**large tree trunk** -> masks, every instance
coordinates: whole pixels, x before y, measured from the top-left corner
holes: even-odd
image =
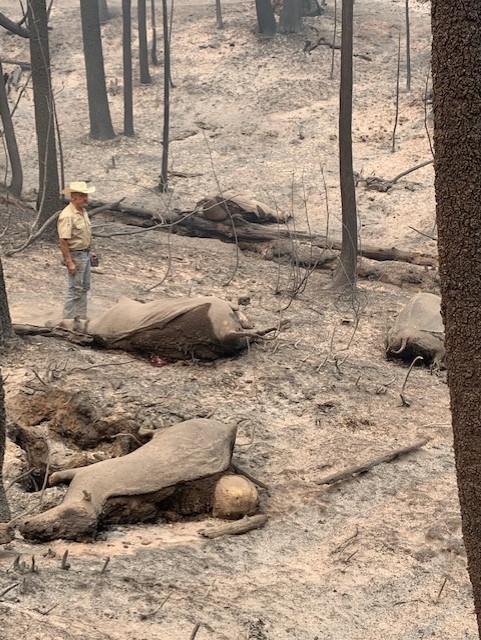
[[[90,127],[90,137],[97,140],[113,139],[115,135],[112,125],[107,95],[101,37],[99,14],[98,0],[80,0],[80,4],[84,54],[86,71]]]
[[[47,13],[45,0],[28,0],[27,19],[31,36],[29,40],[32,70],[32,77],[39,171],[39,188],[37,200],[37,206],[39,213],[39,227],[61,206],[55,135],[55,121],[53,93],[51,79]]]
[[[279,29],[281,32],[292,33],[298,33],[302,31],[302,0],[284,0],[279,21]]]
[[[148,53],[147,35],[146,14],[146,0],[138,0],[138,26],[139,48],[140,78],[141,84],[150,84],[152,80],[149,72]]]
[[[257,0],[255,1],[259,33],[266,36],[274,36],[276,33],[276,21],[273,8],[270,0]]]
[[[10,184],[8,188],[11,193],[17,197],[21,195],[23,180],[22,168],[14,128],[12,121],[4,80],[3,82],[4,74],[2,64],[0,59],[0,116],[2,123],[12,175]]]
[[[343,0],[342,5],[341,68],[340,93],[339,133],[340,184],[342,207],[342,247],[340,261],[333,279],[333,287],[354,287],[356,280],[357,249],[358,241],[357,218],[355,187],[353,172],[352,145],[352,102],[353,68],[352,60],[353,46],[353,0]]]
[[[133,112],[133,97],[132,74],[132,56],[131,33],[131,0],[122,0],[123,36],[123,72],[124,94],[124,135],[134,137]]]
[[[478,210],[481,197],[481,127],[481,103],[479,96],[481,81],[481,11],[479,2],[466,4],[444,0],[432,0],[432,28],[433,38],[432,61],[435,156],[435,185],[443,317],[445,325],[445,340],[454,437],[454,447],[463,532],[479,630],[481,635],[481,404],[480,400],[481,378],[481,217]]]

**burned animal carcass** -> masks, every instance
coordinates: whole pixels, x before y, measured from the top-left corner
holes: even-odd
[[[393,326],[388,332],[386,342],[386,356],[395,357],[411,362],[418,356],[422,356],[426,364],[445,369],[444,328],[440,310],[441,298],[436,295],[428,293],[418,293],[413,297],[398,315]]]
[[[145,303],[123,297],[119,298],[114,306],[99,316],[91,320],[62,320],[57,328],[92,337],[93,344],[110,348],[144,353],[158,356],[167,360],[187,359],[191,357],[210,359],[232,355],[246,348],[249,339],[255,339],[267,331],[258,332],[243,328],[241,319],[230,303],[213,296],[199,296],[190,298],[167,298]]]
[[[153,521],[164,514],[175,512],[182,515],[191,515],[212,510],[221,517],[249,515],[255,512],[258,503],[256,488],[248,481],[247,497],[241,496],[239,489],[235,492],[233,504],[228,504],[229,499],[224,488],[219,502],[217,483],[230,471],[237,426],[209,419],[191,419],[158,432],[151,441],[125,456],[102,461],[88,466],[54,473],[50,479],[51,484],[71,483],[61,504],[38,515],[27,518],[19,528],[25,538],[44,541],[60,538],[79,540],[92,539],[103,524]]]

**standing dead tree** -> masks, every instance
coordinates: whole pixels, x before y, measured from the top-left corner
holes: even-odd
[[[222,14],[221,0],[215,0],[216,14],[216,25],[218,29],[224,29]]]
[[[399,30],[398,39],[398,47],[397,62],[396,85],[396,90],[395,113],[394,124],[393,128],[392,139],[392,145],[391,150],[393,154],[395,152],[395,148],[396,132],[399,116],[399,108],[400,86],[400,70],[401,48],[401,33]]]
[[[123,52],[123,73],[124,117],[124,136],[134,137],[133,110],[133,93],[132,70],[132,55],[131,32],[131,0],[122,0],[122,10],[123,32],[122,46]]]
[[[152,81],[149,70],[148,57],[147,34],[146,11],[146,0],[138,0],[138,27],[139,49],[140,79],[141,84],[150,84]]]
[[[170,78],[171,74],[170,57],[170,42],[168,14],[167,0],[162,0],[163,18],[163,32],[164,54],[164,94],[163,117],[163,136],[162,149],[161,172],[158,187],[159,191],[163,192],[167,191],[168,185],[168,164],[169,142],[170,116]]]
[[[302,23],[302,11],[303,5],[302,0],[284,0],[279,21],[279,31],[286,33],[298,33],[302,31],[303,24]]]
[[[151,18],[152,32],[151,55],[151,61],[154,66],[158,66],[159,62],[157,54],[157,39],[156,16],[156,5],[155,0],[151,0]]]
[[[107,0],[98,0],[99,12],[99,18],[101,23],[104,23],[109,21],[111,17],[107,3]]]
[[[83,44],[87,82],[90,128],[90,137],[97,140],[113,139],[115,135],[112,125],[106,89],[105,74],[98,4],[98,0],[80,0],[80,4]]]
[[[353,72],[353,0],[342,0],[341,67],[339,125],[339,146],[340,182],[342,209],[342,246],[340,260],[335,272],[332,283],[333,288],[355,287],[357,274],[358,235],[357,224],[357,216],[355,186],[353,171],[352,140],[352,108]]]
[[[3,483],[3,476],[2,472],[4,459],[6,439],[6,420],[4,404],[4,396],[3,381],[0,375],[0,523],[5,523],[10,521],[10,512]],[[0,543],[4,542],[2,532],[0,529]]]
[[[48,18],[45,0],[28,0],[27,11],[27,21],[30,33],[30,53],[31,57],[35,120],[37,139],[39,174],[39,186],[37,202],[38,218],[37,224],[41,225],[60,205],[60,198],[59,177],[55,136],[55,109],[51,77],[48,28]]]
[[[277,26],[273,8],[270,0],[256,0],[255,2],[257,17],[259,34],[270,37],[276,35]]]
[[[3,473],[2,475],[6,440],[6,420],[4,404],[4,395],[3,380],[0,373],[0,523],[10,522],[10,512],[3,483]],[[2,265],[0,260],[0,344],[4,345],[6,341],[14,336],[9,310],[8,302]],[[4,535],[9,532],[0,527],[0,543],[8,542],[13,536],[9,535]]]
[[[406,87],[407,91],[411,91],[411,63],[410,40],[410,28],[409,5],[409,0],[405,0],[405,11],[406,33]]]
[[[0,59],[0,117],[2,122],[6,145],[11,168],[12,177],[8,189],[14,196],[19,197],[22,190],[23,178],[22,167],[17,143],[9,106],[5,85],[3,81],[4,76],[2,64]]]

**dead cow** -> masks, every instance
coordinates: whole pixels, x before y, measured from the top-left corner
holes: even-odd
[[[26,519],[19,528],[24,537],[37,540],[50,540],[60,538],[80,540],[93,538],[101,522],[130,522],[155,520],[159,513],[175,511],[185,514],[201,513],[212,509],[216,483],[229,470],[236,436],[236,426],[207,419],[192,419],[156,433],[151,441],[126,456],[106,460],[84,467],[53,473],[50,479],[51,484],[70,482],[69,488],[61,504],[38,515]],[[252,513],[251,502],[247,507]]]
[[[115,306],[96,318],[89,320],[63,320],[57,327],[92,337],[94,344],[110,348],[141,352],[162,357],[167,360],[187,359],[193,357],[208,359],[231,355],[247,347],[248,338],[255,339],[274,329],[268,329],[258,332],[243,328],[241,320],[230,303],[213,296],[200,296],[189,298],[167,298],[147,303],[143,303],[124,297],[119,298]]]
[[[269,205],[255,199],[237,193],[229,192],[225,192],[221,195],[217,195],[212,198],[205,198],[197,203],[197,208],[201,210],[201,214],[205,219],[217,222],[230,221],[234,215],[250,222],[275,224],[285,223],[289,217],[277,210],[272,209]]]
[[[427,364],[431,364],[441,368],[445,368],[444,327],[440,311],[441,297],[428,293],[418,293],[413,297],[399,314],[396,319],[394,326],[388,331],[386,343],[386,353],[388,357],[398,357],[410,362],[417,356],[422,356]]]

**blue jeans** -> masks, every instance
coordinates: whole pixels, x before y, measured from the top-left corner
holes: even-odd
[[[68,288],[62,317],[65,319],[73,319],[76,317],[87,319],[87,293],[90,288],[90,255],[89,251],[75,252],[74,250],[71,255],[76,268],[75,274],[68,274]]]

